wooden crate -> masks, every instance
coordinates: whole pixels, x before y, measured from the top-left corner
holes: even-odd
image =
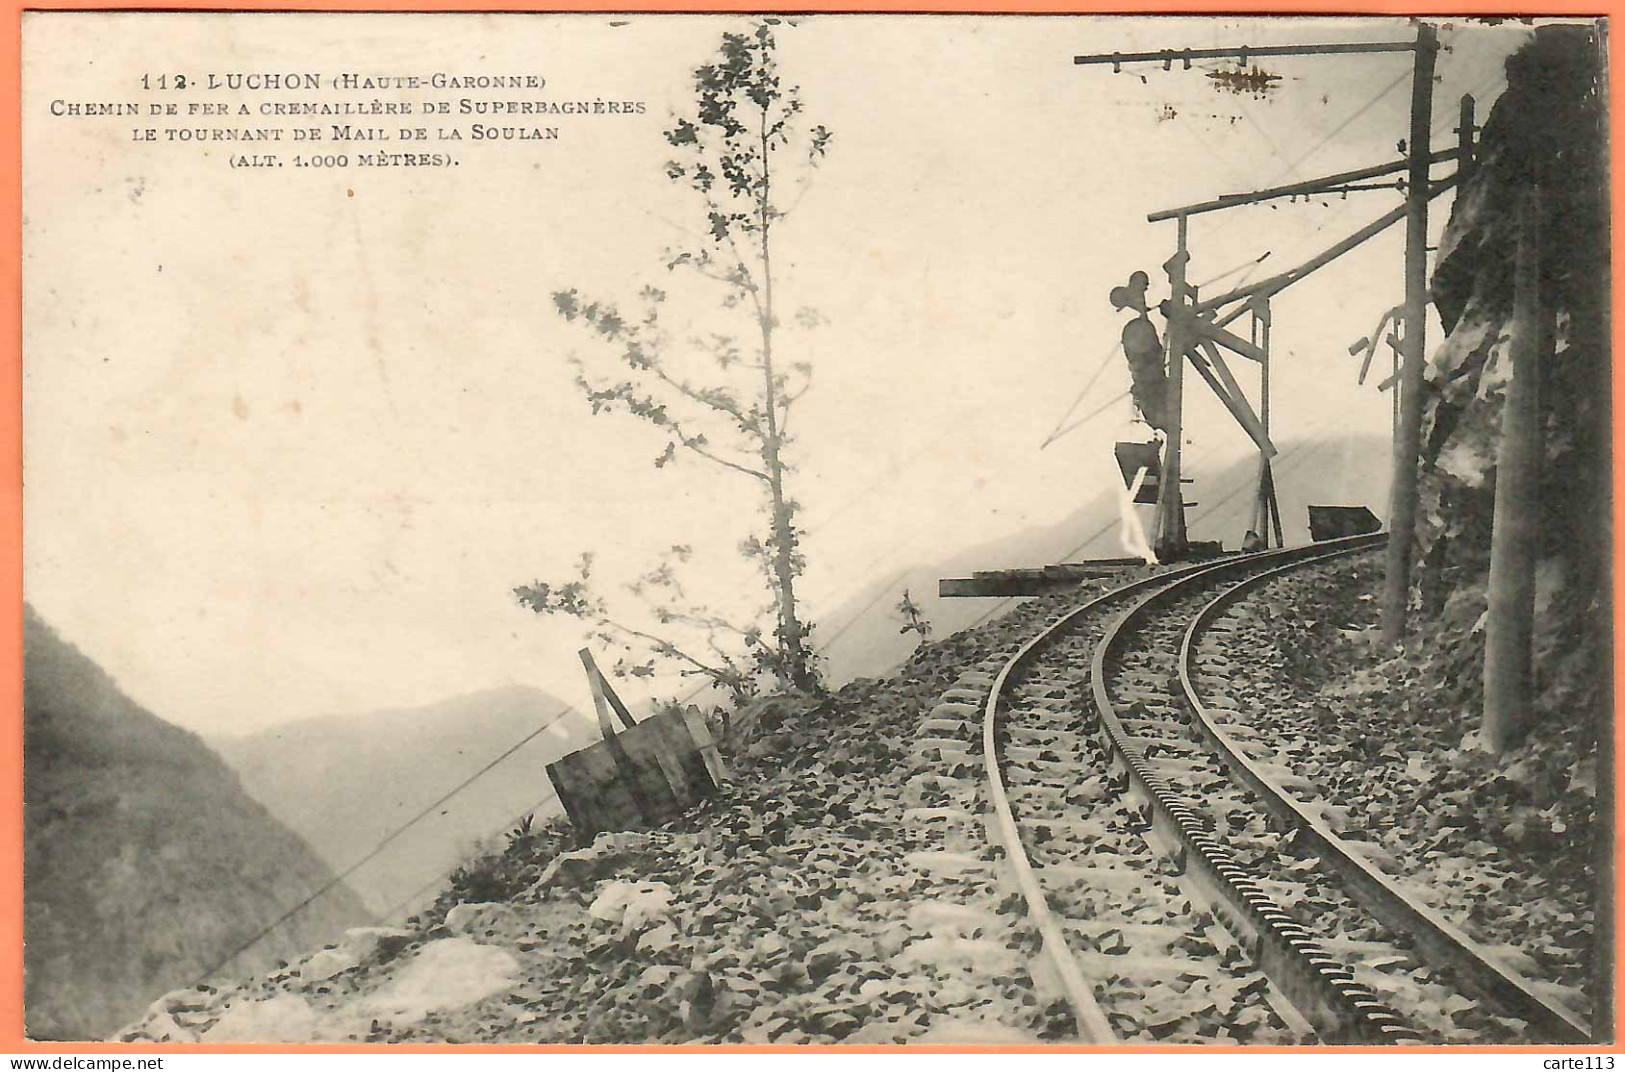
[[[726,770],[701,712],[695,707],[669,711],[635,722],[584,651],[582,651],[605,739],[548,765],[547,772],[572,825],[583,837],[606,831],[645,829],[663,823],[708,796],[727,779]],[[609,716],[611,708],[623,724],[618,731]]]

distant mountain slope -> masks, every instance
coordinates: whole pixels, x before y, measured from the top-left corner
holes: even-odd
[[[235,774],[197,737],[160,719],[132,702],[96,664],[62,639],[25,604],[24,635],[25,1020],[31,1038],[80,1040],[102,1038],[135,1017],[160,994],[187,985],[333,876],[308,847],[244,792]],[[352,892],[340,885],[233,963],[227,974],[258,972],[369,921],[369,915]]]
[[[938,598],[940,578],[969,576],[973,571],[1025,567],[1125,555],[1118,534],[1119,507],[1115,489],[1104,489],[1061,522],[963,549],[935,562],[921,564],[874,583],[821,618],[826,631],[843,630],[824,652],[824,664],[833,685],[861,677],[884,676],[909,656],[918,641],[914,635],[901,635],[893,609],[905,588],[932,626],[935,639],[970,626],[988,612],[1010,606],[989,598]],[[1289,545],[1308,542],[1307,505],[1366,505],[1381,518],[1386,515],[1390,474],[1389,444],[1384,438],[1363,434],[1345,434],[1279,442],[1280,455],[1274,467],[1285,538]],[[1199,504],[1188,512],[1191,539],[1221,540],[1227,548],[1236,549],[1245,530],[1256,486],[1257,456],[1243,458],[1219,470],[1206,472],[1187,459],[1188,497]],[[1141,517],[1149,526],[1149,507]]]
[[[598,738],[597,726],[542,690],[516,686],[468,694],[418,708],[308,719],[238,738],[220,738],[210,742],[239,773],[248,792],[307,840],[336,871],[347,869],[408,820],[538,727],[548,729],[398,838],[347,879],[375,913],[388,913],[468,856],[475,843],[551,794],[545,764]],[[536,810],[543,815],[555,813],[557,806],[549,800]]]

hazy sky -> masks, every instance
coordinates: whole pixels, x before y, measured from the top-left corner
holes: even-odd
[[[654,470],[664,439],[628,417],[591,416],[572,384],[571,353],[604,369],[609,358],[556,317],[548,295],[563,286],[629,304],[642,284],[666,282],[660,252],[704,225],[694,200],[665,179],[663,129],[691,100],[691,73],[742,20],[722,17],[29,15],[25,23],[25,593],[42,615],[162,717],[202,732],[234,733],[311,715],[408,705],[507,682],[532,683],[585,705],[574,627],[539,619],[513,604],[512,585],[564,575],[581,550],[596,550],[605,576],[635,572],[673,541],[715,550],[689,581],[727,603],[758,601],[731,548],[757,524],[753,485],[693,464]],[[1121,323],[1105,296],[1135,268],[1150,272],[1157,300],[1174,225],[1144,222],[1152,210],[1397,158],[1409,107],[1408,55],[1277,60],[1278,89],[1261,99],[1217,91],[1203,71],[1073,66],[1075,52],[1411,37],[1403,20],[822,17],[781,32],[781,64],[835,142],[777,239],[781,308],[816,307],[829,323],[782,336],[780,354],[817,369],[793,426],[809,568],[801,590],[814,620],[882,572],[1068,512],[1116,478],[1109,447],[1131,418],[1128,401],[1041,452],[1038,447],[1116,341]],[[562,118],[559,142],[461,146],[454,170],[228,170],[222,149],[131,142],[131,121],[52,118],[51,100],[132,100],[141,73],[189,72],[545,73],[548,99],[645,100],[646,114]],[[1274,423],[1278,440],[1339,429],[1387,432],[1389,399],[1356,380],[1347,347],[1403,296],[1399,226],[1277,300]],[[1393,191],[1216,213],[1193,220],[1191,279],[1201,283],[1270,250],[1256,277],[1282,270],[1398,203]],[[1444,26],[1435,109],[1436,146],[1451,146],[1459,95],[1476,93],[1481,122],[1504,85],[1500,64],[1526,27]],[[1247,448],[1245,439],[1191,375],[1189,476]],[[1075,411],[1081,416],[1128,386],[1119,357]],[[708,330],[738,330],[701,290],[691,322]],[[1433,232],[1447,219],[1450,196],[1435,201]]]

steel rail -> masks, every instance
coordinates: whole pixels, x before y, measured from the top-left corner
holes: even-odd
[[[1179,658],[1179,676],[1186,703],[1233,779],[1244,783],[1276,817],[1306,839],[1371,913],[1398,933],[1410,935],[1430,958],[1455,969],[1458,985],[1528,1024],[1540,1042],[1579,1044],[1592,1042],[1589,1023],[1561,1004],[1539,997],[1528,979],[1504,965],[1436,911],[1403,891],[1391,878],[1360,855],[1322,819],[1284,789],[1221,728],[1213,712],[1200,700],[1191,674],[1196,637],[1231,606],[1291,567],[1278,567],[1243,580],[1219,595],[1198,613],[1184,635]],[[1367,548],[1354,548],[1334,553],[1319,561],[1355,554]]]
[[[1211,895],[1214,909],[1230,930],[1247,944],[1255,961],[1322,1037],[1332,1043],[1391,1043],[1415,1041],[1419,1037],[1368,989],[1356,983],[1352,973],[1317,944],[1209,831],[1206,823],[1152,767],[1121,721],[1107,687],[1107,661],[1133,625],[1159,603],[1182,594],[1183,585],[1196,578],[1189,576],[1151,592],[1120,614],[1096,645],[1090,676],[1094,700],[1110,749],[1125,765],[1131,785],[1149,805],[1152,826],[1178,854],[1174,862]],[[1204,580],[1272,558],[1297,566],[1353,548],[1362,550],[1381,544],[1385,534],[1349,538],[1228,560],[1198,574]]]
[[[1277,561],[1292,563],[1304,558],[1314,559],[1351,541],[1339,542],[1232,556],[1158,574],[1104,593],[1078,606],[1032,638],[1007,660],[992,682],[985,705],[983,724],[983,760],[998,831],[1030,919],[1042,937],[1042,950],[1061,981],[1082,1040],[1098,1045],[1117,1040],[1076,962],[1026,854],[1000,769],[998,730],[1005,693],[1013,676],[1082,620],[1105,607],[1149,590],[1151,594],[1121,617],[1098,648],[1092,678],[1104,720],[1110,709],[1109,700],[1102,704],[1102,654],[1107,643],[1135,611],[1186,580],[1216,572]],[[1329,958],[1305,941],[1291,944],[1288,936],[1278,935],[1273,943],[1258,941],[1260,924],[1237,925],[1243,911],[1274,910],[1267,932],[1273,935],[1287,917],[1257,892],[1250,902],[1238,894],[1240,908],[1231,910],[1232,929],[1255,939],[1253,946],[1268,955],[1257,958],[1268,976],[1279,979],[1290,962],[1299,960],[1297,990],[1323,991],[1330,985],[1324,973],[1331,965]],[[1369,994],[1345,984],[1335,987],[1338,1014],[1319,1016],[1329,1035],[1338,1035],[1337,1027],[1354,1020],[1362,1027],[1358,1032],[1341,1032],[1368,1042],[1408,1040],[1412,1035]],[[1146,798],[1157,797],[1145,779],[1154,778],[1136,749],[1131,760],[1120,724],[1111,748],[1126,761]],[[1191,815],[1185,829],[1176,831],[1170,844],[1186,844],[1193,835],[1212,842]],[[1169,803],[1167,787],[1158,781],[1163,801],[1158,811],[1167,816]],[[1227,858],[1214,863],[1239,877],[1242,872]],[[1198,855],[1211,858],[1217,846],[1205,849],[1198,844]],[[1226,886],[1226,874],[1214,873],[1220,887]],[[1189,816],[1188,809],[1174,802],[1180,813]],[[1356,537],[1363,547],[1371,538]]]
[[[1032,638],[1005,663],[995,678],[985,703],[983,726],[983,759],[989,791],[1006,854],[1027,907],[1028,919],[1039,929],[1043,950],[1062,983],[1082,1041],[1097,1046],[1119,1041],[1072,956],[1063,930],[1054,917],[1022,844],[1000,767],[997,734],[1001,700],[1012,676],[1078,621],[1105,606],[1143,590],[1167,583],[1170,578],[1188,576],[1214,567],[1210,562],[1148,577],[1112,590],[1082,604]]]

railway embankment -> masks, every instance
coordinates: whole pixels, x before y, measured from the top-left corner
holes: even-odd
[[[554,827],[513,834],[505,850],[466,865],[433,908],[400,928],[369,931],[254,980],[169,995],[119,1037],[160,1041],[503,1042],[507,1043],[1061,1041],[1075,1036],[1060,986],[1028,967],[1038,939],[1022,926],[976,809],[951,806],[980,784],[979,765],[917,744],[921,728],[968,667],[1010,655],[1037,629],[1072,605],[1074,594],[1031,600],[986,625],[923,646],[893,677],[856,681],[821,702],[765,700],[730,747],[734,781],[719,797],[652,834],[605,835],[583,849],[571,849]],[[419,982],[427,956],[438,983]],[[943,820],[949,810],[963,815],[952,832]]]
[[[1363,1041],[1508,1042],[1550,1038],[1367,909],[1292,824],[1276,821],[1208,749],[1179,683],[1180,637],[1216,593],[1282,559],[1265,555],[1205,569],[1151,571],[1027,602],[1005,617],[922,648],[892,678],[859,681],[818,702],[777,697],[754,707],[728,747],[735,778],[723,794],[654,832],[609,834],[578,847],[557,827],[515,829],[503,850],[466,864],[432,908],[398,928],[370,928],[256,980],[169,995],[123,1037],[154,1040],[517,1043],[1019,1043],[1087,1041],[1220,1045]],[[1396,731],[1368,744],[1381,703],[1354,703],[1345,734],[1319,728],[1336,697],[1357,701],[1392,666],[1362,664],[1376,554],[1369,551],[1296,570],[1248,594],[1197,646],[1198,683],[1226,711],[1227,729],[1272,763],[1281,783],[1320,805],[1387,875],[1454,919],[1536,996],[1584,1016],[1584,962],[1570,936],[1586,930],[1583,884],[1545,883],[1509,841],[1464,818],[1405,796],[1428,769],[1449,780],[1460,739]],[[1315,719],[1326,762],[1308,754],[1302,732],[1269,723],[1284,710]],[[1522,905],[1489,908],[1474,881],[1514,889]],[[1484,776],[1468,796],[1494,808],[1496,776]]]

